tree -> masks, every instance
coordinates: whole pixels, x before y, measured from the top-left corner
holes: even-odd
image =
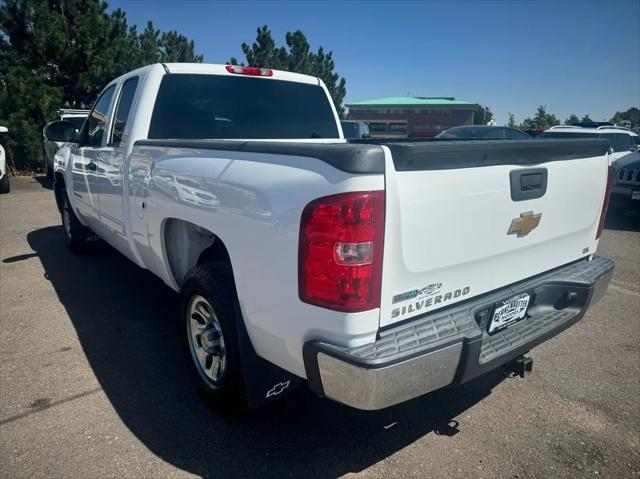
[[[476,105],[474,109],[474,113],[473,124],[476,125],[485,125],[489,123],[492,119],[493,115],[489,108],[485,106],[480,105]]]
[[[634,107],[630,107],[627,111],[623,112],[616,112],[614,116],[609,120],[615,124],[620,125],[623,120],[631,121],[632,127],[636,127],[640,126],[640,108]]]
[[[573,125],[580,122],[579,118],[574,114],[571,114],[565,121],[564,124],[567,125]]]
[[[316,52],[311,51],[309,43],[305,35],[299,30],[286,33],[285,38],[286,47],[277,47],[268,27],[265,25],[257,28],[256,41],[251,45],[243,43],[241,47],[246,59],[246,65],[285,70],[320,77],[327,87],[340,116],[344,117],[345,112],[342,103],[346,93],[346,80],[335,71],[335,64],[332,51],[327,52],[320,46]],[[240,64],[237,58],[233,57],[229,60],[229,64]]]
[[[10,143],[14,150],[18,169],[37,169],[42,163],[42,128],[45,123],[56,118],[56,110],[62,107],[89,107],[105,84],[121,74],[144,65],[160,61],[175,62],[202,62],[202,56],[196,54],[194,43],[175,31],[160,33],[150,21],[141,35],[135,26],[128,26],[125,12],[119,9],[107,14],[107,3],[96,0],[5,0],[0,6],[0,124],[7,126],[10,132]]]
[[[508,121],[507,126],[513,128],[517,127],[516,126],[515,118],[514,114],[510,113],[508,113]]]
[[[582,123],[591,123],[593,121],[590,117],[588,113],[585,115],[584,115],[580,121]]]
[[[559,125],[560,123],[559,119],[553,114],[547,113],[545,105],[539,105],[533,118],[526,117],[521,126],[524,129],[545,129],[555,125]]]
[[[160,54],[160,61],[164,63],[169,63],[192,62],[201,63],[203,60],[203,55],[199,55],[195,54],[195,47],[194,42],[179,34],[175,29],[162,34],[159,44]]]

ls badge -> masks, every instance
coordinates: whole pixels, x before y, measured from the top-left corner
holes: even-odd
[[[521,213],[519,218],[513,219],[510,226],[507,235],[516,234],[518,238],[525,236],[538,226],[541,220],[542,214],[534,214],[533,211],[528,211],[530,212]]]

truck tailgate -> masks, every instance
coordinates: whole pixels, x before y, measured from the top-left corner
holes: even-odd
[[[479,141],[387,144],[390,153],[386,159],[386,220],[380,326],[384,327],[497,289],[593,254],[597,245],[596,237],[606,186],[608,166],[608,143],[600,140],[527,140],[523,141]]]

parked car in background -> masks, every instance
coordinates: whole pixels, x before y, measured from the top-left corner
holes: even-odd
[[[473,125],[461,126],[449,128],[438,134],[435,138],[442,139],[530,139],[530,136],[523,132],[513,128],[501,126]]]
[[[8,129],[4,126],[0,126],[0,193],[7,193],[10,191],[9,176],[8,166],[7,151],[4,146],[5,142],[6,134],[8,133]]]
[[[44,133],[45,130],[49,124],[48,124],[43,128],[44,150],[44,169],[48,178],[53,178],[54,162],[55,153],[62,146],[63,142],[48,141]],[[59,120],[64,120],[69,122],[74,125],[76,132],[79,132],[89,112],[88,110],[68,109],[58,110]]]
[[[611,192],[611,209],[623,211],[626,210],[640,210],[640,151],[635,151],[624,156],[617,161],[614,166],[614,175]]]
[[[582,138],[601,138],[609,140],[612,150],[611,157],[611,161],[615,162],[629,153],[638,149],[640,145],[640,136],[636,133],[626,128],[606,125],[595,128],[588,128],[577,126],[554,126],[544,132],[539,138],[569,138],[573,139]]]
[[[122,75],[105,86],[79,136],[66,120],[51,124],[45,133],[53,140],[69,142],[56,153],[54,193],[64,227],[61,235],[71,252],[81,251],[96,234],[141,267],[146,268],[182,295],[182,344],[192,375],[208,398],[219,405],[260,405],[284,396],[303,380],[318,394],[360,409],[381,409],[452,384],[460,384],[505,365],[524,374],[532,361],[523,354],[580,320],[605,291],[615,265],[608,259],[594,256],[604,223],[610,184],[608,142],[600,140],[547,141],[544,149],[536,139],[478,141],[345,140],[328,90],[320,78],[257,67],[179,63],[151,65]]]
[[[344,120],[340,122],[341,124],[344,136],[347,139],[357,139],[368,138],[370,137],[370,133],[368,125],[364,122]]]

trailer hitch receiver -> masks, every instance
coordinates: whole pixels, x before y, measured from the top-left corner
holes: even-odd
[[[532,372],[533,366],[533,358],[529,357],[521,356],[512,361],[508,366],[508,370],[514,374],[523,378],[524,378],[526,374]]]

